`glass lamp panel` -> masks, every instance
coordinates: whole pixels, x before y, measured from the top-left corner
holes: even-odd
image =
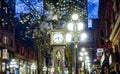
[[[80,52],[80,56],[83,56],[84,55],[83,52]]]
[[[68,23],[67,28],[68,30],[73,31],[73,28],[74,24],[72,23]]]
[[[88,54],[85,50],[84,55],[88,55]]]
[[[78,18],[78,14],[73,14],[72,16],[72,20],[78,20],[79,16]]]
[[[82,52],[86,51],[85,50],[85,48],[81,48]]]
[[[79,23],[81,22],[77,23],[77,30],[79,31],[83,30],[84,26],[83,23]]]
[[[81,57],[78,58],[80,59],[78,60],[83,61],[83,58]]]
[[[88,59],[84,62],[89,63],[91,61]]]
[[[84,62],[82,62],[82,67],[84,67]]]
[[[88,61],[87,65],[90,66],[91,65]]]
[[[66,36],[66,42],[71,42],[72,40],[72,35],[69,33],[67,33]]]
[[[81,38],[82,41],[86,40],[87,36],[87,34],[86,33],[82,33],[80,38]]]
[[[87,60],[89,60],[89,57],[87,56],[84,58]]]

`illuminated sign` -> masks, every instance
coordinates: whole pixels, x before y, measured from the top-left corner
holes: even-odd
[[[97,48],[97,52],[103,52],[103,48]]]

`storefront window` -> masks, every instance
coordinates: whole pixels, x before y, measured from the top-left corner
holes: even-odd
[[[2,71],[5,72],[5,63],[2,63]]]
[[[30,66],[27,66],[27,74],[30,74]]]

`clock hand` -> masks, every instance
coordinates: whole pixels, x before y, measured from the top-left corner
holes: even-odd
[[[59,37],[55,38],[55,39],[59,40]]]

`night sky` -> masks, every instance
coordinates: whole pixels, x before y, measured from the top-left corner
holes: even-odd
[[[88,0],[88,18],[98,18],[98,10],[99,0]],[[30,13],[30,9],[28,8],[27,4],[23,3],[24,0],[16,0],[16,13]],[[45,0],[39,0],[39,3],[38,0],[30,0],[31,8],[34,8],[41,13],[42,16],[44,8],[43,1]],[[59,0],[54,0],[57,1]],[[27,3],[27,2],[26,1],[26,3]]]

